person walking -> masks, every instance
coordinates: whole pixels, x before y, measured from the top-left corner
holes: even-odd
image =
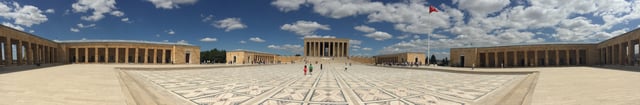
[[[323,64],[320,64],[320,69],[323,70]]]
[[[309,69],[309,74],[312,75],[313,68],[312,64],[310,64]]]
[[[304,75],[306,75],[307,71],[307,66],[305,64],[303,71],[304,71]]]
[[[345,65],[344,67],[344,71],[347,71],[348,65]]]

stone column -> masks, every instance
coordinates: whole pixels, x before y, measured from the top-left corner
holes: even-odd
[[[138,60],[139,56],[139,48],[135,48],[134,61],[134,63],[137,63],[135,64],[139,63],[139,58]]]
[[[144,48],[144,54],[143,58],[144,60],[143,59],[145,65],[146,64],[148,63],[148,58],[149,60],[148,55],[149,57],[149,52],[148,48]]]
[[[75,50],[75,58],[73,63],[78,63],[79,61],[79,50],[78,52],[79,48],[74,48]]]
[[[153,63],[155,64],[159,63],[157,61],[158,55],[157,57],[158,53],[158,49],[153,49],[154,53],[153,58]]]
[[[485,57],[484,67],[485,65],[485,67],[489,67],[489,61],[490,63],[489,59],[489,55],[488,52],[486,52],[484,53]],[[404,62],[404,61],[403,60],[403,62]]]
[[[632,41],[628,41],[627,43],[627,47],[626,51],[627,49],[626,53],[627,53],[626,60],[626,62],[627,60],[626,65],[632,65],[631,63],[633,58],[632,58],[634,54],[634,46],[632,45]]]
[[[23,54],[22,48],[22,44],[21,40],[17,40],[16,48],[17,52],[16,50],[17,54],[16,53],[17,58],[16,56],[17,60],[15,61],[17,61],[17,65],[23,65],[23,56],[22,52]]]
[[[9,66],[12,65],[13,61],[11,43],[11,38],[7,37],[6,36],[5,45],[5,65]]]
[[[334,42],[335,53],[336,57],[339,57],[340,56],[339,51],[340,51],[339,48],[339,42]]]
[[[518,62],[518,58],[517,60],[518,56],[518,51],[517,50],[512,52],[514,52],[513,56],[514,54],[514,61],[513,62],[515,67],[517,67],[519,63]]]
[[[95,50],[94,57],[94,63],[98,63],[98,57],[99,59],[98,55],[99,57],[98,53],[99,55],[98,51],[99,53],[98,48],[99,47],[95,47],[94,50]]]
[[[528,57],[528,52],[526,49],[524,52],[524,65],[522,66],[527,67],[529,66]]]
[[[308,45],[307,47],[307,43],[305,40],[303,43],[303,49],[304,47],[303,51],[304,49],[303,54],[305,56],[309,56],[307,53]]]
[[[125,56],[125,57],[124,61],[126,65],[127,64],[129,63],[129,48],[127,47],[125,47],[125,54],[124,52]]]
[[[544,61],[545,59],[545,66],[549,66],[549,61],[552,61],[550,60],[549,59],[549,55],[548,57],[549,53],[549,50],[545,49],[544,52],[545,56]]]
[[[494,51],[494,65],[492,66],[497,67],[501,67],[498,65],[500,65],[498,61],[499,61],[498,58],[499,60],[498,56],[498,52],[496,51]]]
[[[503,59],[503,63],[502,61],[500,65],[502,66],[505,66],[505,68],[508,64],[508,60],[507,51],[503,51],[503,57],[502,55]]]
[[[163,64],[167,63],[165,62],[166,58],[166,49],[162,49],[162,58],[161,63]],[[225,62],[226,64],[226,61]]]
[[[560,52],[557,48],[556,51],[556,66],[560,66]]]
[[[534,64],[533,62],[534,67],[536,67],[540,64],[537,63],[539,63],[538,59],[539,61],[538,57],[538,53],[537,55],[538,50],[534,50]]]
[[[48,51],[47,46],[43,45],[42,55],[44,59],[43,62],[43,64],[47,64],[49,60],[48,57]]]
[[[623,60],[624,61],[623,45],[621,42],[618,47],[619,47],[618,59],[618,63],[619,65],[623,65],[624,64]]]
[[[349,55],[349,50],[348,50],[350,46],[346,43],[345,44],[345,50],[346,48],[345,52],[345,56],[348,57]]]
[[[85,53],[84,59],[85,63],[88,63],[88,57],[89,59],[88,51],[89,53],[89,48],[87,47],[88,48],[83,48]]]
[[[115,47],[115,52],[114,61],[116,64],[119,63],[119,47]]]
[[[567,66],[568,65],[571,65],[570,62],[571,64],[570,59],[570,49],[568,49],[564,52],[566,52],[565,56],[566,55],[565,59],[566,57],[565,61]]]
[[[109,53],[109,48],[107,47],[103,48],[105,49],[105,53],[104,58],[105,56],[104,61],[104,63],[109,63],[109,55],[108,51]]]
[[[330,43],[330,50],[331,48],[330,52],[331,50],[331,56],[334,57],[336,56],[336,53],[335,42],[332,41],[328,43]]]
[[[312,49],[313,47],[312,51],[313,49],[313,54],[314,58],[316,56],[318,56],[318,51],[316,50],[318,50],[317,46],[317,42],[313,41],[312,44],[313,42]]]
[[[33,53],[32,49],[33,50],[31,45],[32,43],[27,42],[26,49],[27,57],[26,55],[27,59],[27,64],[34,64],[33,62],[33,58],[32,53]]]

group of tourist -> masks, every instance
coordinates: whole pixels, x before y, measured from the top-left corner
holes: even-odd
[[[420,63],[422,62],[412,62],[414,63],[406,62],[386,62],[382,63],[377,63],[374,65],[378,66],[376,65],[389,66],[407,66],[414,67],[412,66],[418,67],[423,64]]]
[[[308,67],[305,63],[303,70],[304,72],[304,75],[307,75],[307,70],[309,73],[309,75],[312,75],[313,69],[313,64],[309,63],[309,65]],[[344,70],[345,71],[347,71],[348,67],[352,65],[351,63],[345,63]],[[323,65],[324,64],[320,63],[320,70],[323,70]],[[317,62],[316,63],[317,65]]]

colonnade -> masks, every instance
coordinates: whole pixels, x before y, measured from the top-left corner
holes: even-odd
[[[305,41],[305,46],[304,53],[305,51],[305,56],[311,56],[330,57],[347,57],[349,52],[348,50],[349,46],[347,42],[331,41]]]
[[[275,63],[274,60],[275,62],[275,58],[274,56],[258,55],[252,55],[254,56],[250,56],[249,62],[254,63],[265,63],[270,64]]]
[[[173,63],[174,61],[172,60],[173,56],[172,50],[169,48],[139,48],[117,47],[73,47],[68,49],[68,55],[70,63],[133,63],[156,64],[160,64]]]
[[[476,57],[478,57],[475,65],[478,67],[526,67],[549,66],[559,66],[582,65],[586,65],[589,58],[587,56],[587,49],[559,48],[555,49],[550,49],[528,50],[517,50],[507,51],[509,50],[501,51],[483,51],[477,53]]]
[[[640,60],[639,62],[640,57],[636,54],[636,50],[639,50],[635,47],[639,45],[640,39],[631,39],[629,40],[628,40],[613,44],[609,44],[599,47],[600,57],[600,64],[604,64],[625,65],[640,65]]]
[[[59,62],[57,54],[59,49],[53,46],[49,46],[46,44],[35,42],[31,42],[14,38],[8,37],[0,37],[1,47],[2,53],[0,65],[5,66],[29,65],[32,64],[42,64],[55,63]]]

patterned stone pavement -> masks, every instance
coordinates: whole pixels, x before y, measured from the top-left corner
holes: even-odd
[[[237,104],[289,105],[351,104],[378,105],[403,105],[407,104],[426,105],[461,105],[472,104],[497,91],[508,91],[501,88],[507,85],[516,83],[524,79],[526,75],[497,74],[493,75],[469,74],[422,70],[414,70],[395,68],[388,68],[358,65],[352,65],[346,72],[342,64],[325,65],[324,70],[320,70],[316,65],[313,75],[303,75],[301,64],[293,65],[278,65],[228,68],[193,70],[147,71],[126,71],[134,76],[139,76],[159,87],[196,104],[222,105]]]

